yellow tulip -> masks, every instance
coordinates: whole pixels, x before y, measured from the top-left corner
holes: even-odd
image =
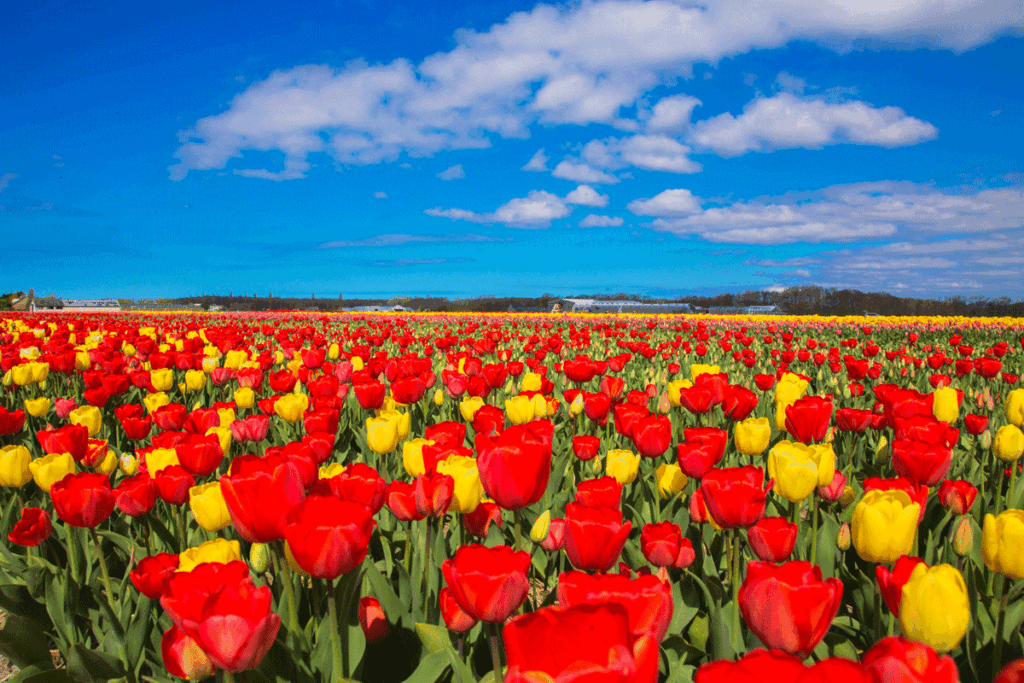
[[[302,420],[303,414],[308,407],[309,399],[305,394],[296,393],[292,393],[281,396],[274,404],[274,410],[276,414],[286,421],[291,423],[295,423]]]
[[[198,370],[188,370],[185,374],[185,385],[187,390],[192,391],[201,391],[206,385],[207,378],[205,372]]]
[[[44,417],[49,411],[51,404],[50,399],[46,397],[41,397],[34,399],[25,399],[24,402],[25,411],[34,417]]]
[[[965,635],[970,619],[970,610],[965,580],[959,570],[947,563],[929,567],[922,563],[915,567],[907,583],[903,586],[899,614],[900,624],[905,637],[926,644],[938,652],[948,652],[957,647]]]
[[[126,476],[134,476],[138,470],[138,459],[133,454],[125,452],[126,453],[122,453],[118,461],[118,467],[121,473]]]
[[[785,425],[787,416],[786,415],[786,409],[793,403],[777,403],[775,417],[775,426],[780,431],[787,431]]]
[[[436,389],[433,395],[433,401],[435,405],[439,407],[439,406],[443,405],[444,399],[444,392],[440,388]]]
[[[358,372],[364,369],[364,363],[363,359],[359,356],[353,356],[350,360],[352,367],[353,372]]]
[[[393,452],[397,447],[400,441],[398,433],[398,426],[397,421],[386,417],[367,418],[367,441],[370,449],[379,454],[387,454]]]
[[[170,403],[170,398],[163,392],[157,392],[143,397],[143,403],[150,414],[162,407]]]
[[[411,418],[409,413],[405,413],[395,410],[378,411],[378,416],[390,420],[395,423],[399,442],[406,440],[409,435],[411,427]]]
[[[776,481],[774,491],[791,502],[799,502],[811,495],[818,486],[824,486],[831,482],[835,471],[835,455],[831,445],[808,445],[783,440],[776,444],[769,452],[767,459],[768,476]]]
[[[200,564],[207,563],[221,563],[225,564],[242,559],[240,543],[236,541],[229,541],[225,539],[216,539],[204,543],[197,547],[189,549],[179,554],[179,564],[177,572],[183,572],[190,571]]]
[[[454,481],[454,490],[449,511],[459,513],[469,513],[474,511],[480,504],[483,494],[483,489],[478,470],[476,459],[472,457],[453,455],[436,464],[438,473],[451,476]]]
[[[920,505],[911,501],[907,492],[891,490],[886,491],[872,490],[866,493],[855,508],[851,522],[852,543],[861,558],[869,562],[892,564],[902,555],[908,554],[912,547],[919,517]]]
[[[215,357],[211,357],[208,355],[202,359],[201,365],[202,369],[201,372],[205,374],[218,367],[218,359]],[[214,352],[218,352],[216,347],[211,347]],[[204,376],[202,383],[205,387],[205,378]],[[199,387],[200,390],[203,387]]]
[[[534,418],[543,418],[549,416],[549,405],[545,397],[540,394],[536,394],[530,398],[533,409]]]
[[[236,414],[234,410],[230,408],[222,408],[217,410],[218,415],[221,427],[229,428],[232,423],[236,420]]]
[[[521,391],[525,392],[530,391],[540,391],[543,385],[541,375],[529,371],[524,373],[521,383]]]
[[[511,422],[516,425],[528,423],[534,419],[534,407],[530,397],[519,395],[506,400],[505,405],[506,414]]]
[[[1024,579],[1024,510],[1008,509],[995,518],[992,514],[985,515],[982,533],[981,547],[983,561],[990,571],[1001,574],[1015,581]]]
[[[681,407],[681,394],[682,390],[693,386],[692,380],[685,379],[683,380],[677,380],[668,383],[667,388],[668,396],[671,406],[676,407]]]
[[[569,412],[572,417],[576,417],[582,413],[584,408],[583,393],[579,393],[572,401],[569,408]]]
[[[30,469],[30,464],[32,460],[30,452],[26,447],[18,445],[9,445],[0,448],[0,486],[13,488],[17,488],[22,486],[32,479],[32,473]]]
[[[856,492],[852,486],[845,486],[840,498],[839,501],[842,508],[846,508],[854,502],[856,498]]]
[[[32,383],[32,371],[30,365],[32,364],[23,364],[19,365],[16,365],[11,368],[13,382],[18,386],[23,386]]]
[[[751,417],[735,424],[734,432],[734,442],[738,452],[745,455],[760,455],[768,446],[771,436],[771,425],[766,417],[755,418]]]
[[[84,351],[81,351],[75,354],[75,369],[81,371],[88,370],[91,365],[91,359],[88,353]]]
[[[641,456],[628,450],[620,449],[613,449],[608,452],[606,460],[606,474],[616,479],[619,483],[624,485],[632,483],[636,478],[638,471]]]
[[[669,464],[667,463],[659,466],[655,473],[657,485],[661,498],[668,499],[676,495],[684,489],[688,482],[688,478],[682,472],[678,464],[673,463]]]
[[[340,348],[338,343],[333,343],[329,346],[327,355],[328,359],[333,361],[338,359],[340,355]]]
[[[69,415],[70,422],[75,425],[87,426],[89,437],[93,437],[98,434],[102,425],[102,414],[97,406],[85,405],[72,410]]]
[[[213,434],[217,436],[223,453],[227,455],[232,442],[232,435],[230,428],[222,426],[216,426],[208,429],[205,433],[206,436]]]
[[[459,405],[460,413],[463,419],[467,422],[472,422],[477,411],[485,405],[483,398],[476,396],[472,397],[468,396],[463,398]]]
[[[1004,411],[1008,422],[1019,427],[1024,427],[1024,388],[1019,388],[1009,392],[1004,403]]]
[[[159,392],[165,392],[171,389],[174,384],[173,370],[166,368],[153,370],[150,373],[150,381],[155,390]]]
[[[107,449],[102,461],[93,467],[94,471],[109,475],[113,473],[118,468],[119,460],[117,454],[112,450]]]
[[[49,454],[29,462],[29,469],[36,484],[42,489],[49,492],[53,484],[62,479],[68,474],[76,472],[76,467],[74,459],[69,452],[60,454]]]
[[[321,466],[318,471],[318,479],[330,479],[343,473],[348,468],[340,463],[334,462],[325,466]]]
[[[231,519],[219,482],[215,481],[209,483],[191,487],[189,491],[189,505],[196,522],[205,530],[211,532],[217,532],[231,524]]]
[[[238,370],[248,359],[248,353],[243,350],[230,350],[225,354],[223,367],[230,369]]]
[[[805,395],[808,386],[808,382],[792,373],[786,373],[778,382],[775,388],[774,397],[775,404],[791,404]]]
[[[241,409],[251,409],[255,403],[255,393],[253,389],[249,387],[242,387],[234,391],[233,397],[237,407]]]
[[[417,477],[425,473],[425,466],[422,452],[425,445],[435,445],[434,441],[421,438],[415,438],[403,444],[403,464],[406,471],[411,477]]]
[[[959,405],[956,390],[949,386],[945,386],[938,389],[933,392],[933,399],[932,412],[935,418],[940,421],[949,424],[956,420],[959,416]]]
[[[1024,451],[1024,434],[1018,426],[1011,424],[1002,426],[997,432],[992,444],[992,450],[999,459],[1006,461],[1012,461],[1020,458]]]
[[[180,464],[176,451],[169,448],[157,448],[150,451],[146,454],[146,464],[149,474],[154,477],[164,468]]]
[[[720,374],[720,367],[716,365],[699,364],[695,363],[690,366],[691,379],[695,381],[700,374]]]
[[[537,517],[534,524],[531,529],[530,534],[531,539],[536,543],[540,543],[546,539],[549,533],[550,525],[550,510],[545,510],[541,515]]]

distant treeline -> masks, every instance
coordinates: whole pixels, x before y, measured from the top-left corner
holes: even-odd
[[[605,295],[584,294],[567,296],[571,298],[589,298],[601,300],[626,300],[650,303],[686,302],[700,309],[734,306],[777,305],[789,314],[814,315],[861,315],[865,314],[923,316],[1024,317],[1024,300],[1013,301],[1009,298],[965,297],[958,296],[941,299],[927,299],[895,296],[890,294],[813,286],[790,287],[782,292],[748,291],[738,294],[726,293],[713,296],[690,296],[668,299],[625,294]],[[452,300],[443,298],[342,299],[207,295],[159,300],[161,304],[177,306],[199,304],[205,309],[243,311],[303,310],[335,311],[362,306],[401,306],[416,311],[465,312],[502,312],[510,309],[530,311],[549,310],[559,297],[546,293],[540,297],[482,297]]]

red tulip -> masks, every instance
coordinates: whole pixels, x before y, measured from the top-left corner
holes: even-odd
[[[204,436],[196,434],[191,434],[183,441],[175,446],[175,451],[182,467],[192,475],[201,477],[210,475],[217,469],[223,459],[224,455],[218,436],[212,433]]]
[[[297,379],[289,369],[281,369],[268,375],[269,386],[272,391],[278,394],[284,394],[289,393],[294,389]]]
[[[897,681],[901,683],[956,683],[960,680],[958,670],[952,658],[948,656],[939,657],[934,650],[926,645],[897,636],[891,636],[882,639],[865,652],[861,663],[863,668],[873,676],[873,680],[882,682]]]
[[[175,506],[184,504],[189,498],[189,491],[196,483],[194,477],[179,465],[173,465],[161,469],[154,478],[159,496],[167,503]]]
[[[297,564],[305,571],[316,578],[332,579],[350,571],[359,565],[366,555],[370,538],[376,525],[369,510],[363,505],[347,500],[341,500],[334,496],[313,493],[288,512],[284,529],[284,536]]]
[[[704,476],[699,490],[708,512],[720,528],[749,527],[756,523],[764,514],[767,491],[771,488],[773,482],[769,482],[768,487],[763,487],[763,471],[761,467],[746,466],[742,467],[713,469]]]
[[[541,547],[547,552],[552,553],[559,551],[564,547],[564,543],[566,526],[566,521],[563,519],[550,519],[548,534],[545,539],[540,542]]]
[[[161,597],[161,603],[175,625],[198,644],[216,666],[231,672],[240,672],[257,666],[273,644],[280,626],[280,617],[271,611],[271,590],[266,586],[256,587],[249,577],[248,568],[243,562],[237,561],[228,564],[206,563],[189,572],[180,572],[171,579],[169,592]]]
[[[414,489],[414,498],[417,511],[424,516],[442,517],[450,506],[454,490],[454,481],[453,477],[433,471],[417,477]]]
[[[966,430],[969,434],[978,435],[982,433],[988,429],[989,421],[988,416],[972,414],[968,414],[964,416],[964,422]]]
[[[589,681],[615,683],[625,683],[638,680],[627,616],[623,607],[616,604],[601,603],[597,604],[582,604],[567,608],[549,607],[514,618],[502,629],[509,669],[504,678],[506,683],[527,683],[540,680],[562,683]]]
[[[187,410],[184,405],[177,403],[171,403],[155,410],[151,415],[154,422],[161,431],[176,431],[181,430],[187,416]]]
[[[564,549],[568,558],[575,568],[587,571],[605,572],[613,566],[621,553],[632,526],[630,521],[623,523],[621,510],[605,507],[592,508],[578,503],[568,503],[565,510],[566,530]]]
[[[1024,683],[1024,659],[1017,659],[1004,666],[999,672],[992,683]]]
[[[953,512],[958,515],[967,514],[973,505],[978,492],[977,488],[967,481],[959,480],[943,480],[940,485],[938,491],[938,497],[944,508]]]
[[[833,404],[829,401],[819,396],[805,396],[786,408],[786,418],[785,423],[786,429],[795,440],[805,443],[819,442],[825,440],[832,414]]]
[[[738,598],[741,612],[748,626],[768,648],[781,650],[805,659],[824,637],[837,613],[841,602],[843,585],[838,578],[830,578],[822,582],[821,568],[804,561],[794,561],[779,565],[751,560],[747,565],[747,574],[740,589]]]
[[[681,389],[680,394],[680,403],[682,407],[694,414],[703,414],[707,412],[715,405],[713,402],[714,395],[710,389],[704,386],[695,385],[691,387]]]
[[[122,512],[132,517],[138,517],[150,511],[155,503],[159,492],[155,481],[147,474],[141,474],[122,480],[115,489],[115,500],[117,508]]]
[[[473,423],[473,427],[476,433],[491,437],[501,434],[505,428],[505,412],[496,406],[488,404],[479,409],[474,415]]]
[[[465,424],[448,421],[434,424],[426,427],[425,432],[425,438],[434,441],[436,445],[447,447],[463,447],[465,442],[466,432],[466,428]]]
[[[285,519],[289,511],[305,497],[305,489],[299,467],[294,463],[280,456],[240,456],[233,459],[229,474],[220,478],[222,492],[236,531],[244,539],[250,542],[266,543],[284,538]]]
[[[916,557],[904,555],[897,559],[891,571],[884,565],[876,565],[876,579],[882,596],[891,613],[895,616],[899,617],[899,609],[902,598],[902,591],[905,584],[909,581],[911,573],[918,564],[924,563],[923,559]]]
[[[497,523],[500,527],[503,523],[501,509],[497,504],[486,501],[482,501],[473,512],[463,514],[462,519],[468,533],[479,538],[487,538],[489,527],[492,522]]]
[[[57,429],[39,430],[36,435],[39,442],[44,452],[50,454],[70,453],[76,461],[80,461],[86,456],[89,441],[88,428],[80,425],[66,425]]]
[[[423,519],[424,515],[417,510],[415,495],[415,484],[394,480],[387,487],[385,495],[385,505],[400,521],[410,521]]]
[[[707,663],[699,667],[694,678],[694,683],[761,683],[765,681],[788,683],[797,681],[807,670],[799,659],[784,652],[760,650],[754,650],[736,661],[722,660]]]
[[[695,560],[695,554],[690,540],[684,537],[679,526],[669,521],[658,523],[645,524],[641,531],[640,545],[642,553],[649,563],[657,567],[667,567],[686,568]]]
[[[672,438],[672,427],[671,420],[665,415],[650,415],[633,423],[632,432],[633,443],[638,453],[644,457],[654,458],[663,455],[670,445]]]
[[[621,497],[624,486],[611,476],[604,476],[598,478],[580,481],[577,485],[577,492],[575,498],[575,502],[591,507],[608,507],[616,509],[621,508]]]
[[[613,414],[615,428],[618,433],[628,438],[632,438],[632,429],[635,422],[649,415],[647,408],[630,403],[623,403],[615,406],[612,412]]]
[[[895,418],[892,422],[894,430],[894,440],[908,440],[944,446],[948,448],[953,448],[959,440],[959,430],[940,421],[930,415],[905,418]]]
[[[169,581],[174,577],[179,565],[179,555],[170,553],[159,553],[155,555],[144,557],[130,573],[129,577],[137,590],[150,599],[157,599],[169,591]]]
[[[790,556],[794,548],[797,536],[798,526],[782,517],[764,517],[748,529],[748,541],[751,548],[760,560],[767,562],[785,562]]]
[[[52,531],[52,523],[49,514],[41,509],[28,507],[22,510],[21,518],[16,522],[7,537],[10,542],[27,547],[33,547],[37,546],[48,538]]]
[[[50,493],[54,508],[59,518],[71,526],[94,528],[109,517],[115,506],[115,496],[106,474],[82,472],[69,474],[52,486]]]
[[[752,391],[740,385],[730,385],[725,388],[722,404],[723,412],[725,417],[738,422],[746,419],[758,405],[758,396]]]
[[[551,469],[552,450],[550,440],[546,441],[527,425],[511,426],[494,440],[478,433],[475,442],[479,472],[484,491],[501,507],[508,510],[517,510],[537,502],[546,490]]]
[[[846,407],[838,409],[835,414],[836,420],[836,426],[839,431],[863,433],[871,425],[872,415],[871,411]]]
[[[213,663],[197,642],[177,627],[172,625],[164,634],[161,641],[161,652],[165,667],[171,675],[190,680],[199,680],[213,675],[215,671]]]
[[[572,438],[572,444],[574,455],[582,461],[588,461],[593,459],[597,454],[600,448],[600,440],[598,437],[589,435],[579,435]]]
[[[369,596],[360,598],[358,609],[358,619],[362,628],[366,642],[372,644],[382,641],[389,635],[391,629],[386,616],[378,600]]]
[[[943,480],[950,468],[952,454],[950,449],[944,446],[915,441],[897,440],[892,443],[892,465],[897,475],[908,478],[919,485],[933,486]]]
[[[526,574],[530,564],[530,555],[523,551],[514,551],[506,546],[487,547],[479,544],[462,545],[456,552],[453,558],[445,561],[442,566],[443,575],[452,595],[465,613],[478,620],[490,623],[502,623],[525,601],[529,586]]]
[[[386,393],[386,386],[381,382],[374,380],[371,380],[358,383],[353,383],[353,391],[360,406],[365,410],[375,410],[380,408],[383,404]]]
[[[369,509],[371,515],[375,515],[384,506],[387,486],[375,468],[363,463],[356,463],[349,466],[340,474],[332,478],[320,480],[314,484],[313,490],[322,493],[332,493],[340,499],[352,501],[360,504]]]
[[[478,620],[468,614],[461,608],[456,600],[453,596],[450,588],[446,586],[441,589],[439,596],[440,610],[443,618],[448,629],[460,633],[464,633],[469,630],[478,623]]]
[[[601,422],[605,420],[611,407],[611,397],[607,394],[603,392],[592,393],[590,392],[583,392],[583,410],[588,418],[594,421]]]

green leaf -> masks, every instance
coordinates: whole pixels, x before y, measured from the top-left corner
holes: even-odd
[[[0,652],[18,668],[23,669],[37,663],[51,663],[50,653],[48,648],[46,635],[33,620],[13,614],[8,614],[3,628],[0,632]]]
[[[406,607],[396,594],[390,583],[379,570],[375,563],[367,562],[363,564],[366,570],[366,575],[375,596],[380,602],[389,622],[394,623],[399,621],[408,622],[407,626],[411,625],[412,616]]]
[[[432,624],[416,623],[415,628],[418,636],[427,652],[431,654],[444,652],[453,670],[462,681],[468,682],[473,680],[472,672],[468,668],[453,647],[448,630]]]
[[[55,580],[48,583],[46,593],[46,608],[54,626],[61,638],[69,645],[75,642],[74,635],[69,620],[66,603],[64,585],[60,580]]]
[[[44,664],[36,664],[22,669],[12,677],[7,679],[6,683],[74,683],[73,679],[69,676],[66,670],[62,669],[53,669],[51,661]]]
[[[127,675],[118,659],[108,654],[88,649],[82,643],[77,643],[71,649],[68,655],[67,670],[73,677],[82,683],[104,683],[111,679],[123,677]]]
[[[449,664],[448,660],[445,654],[441,652],[436,652],[428,655],[422,659],[419,664],[410,677],[406,679],[406,683],[433,683],[439,679],[447,669]]]
[[[141,659],[147,636],[153,627],[159,628],[157,624],[151,621],[152,609],[152,602],[147,596],[141,596],[137,604],[135,614],[125,634],[125,649],[129,666],[134,669]]]

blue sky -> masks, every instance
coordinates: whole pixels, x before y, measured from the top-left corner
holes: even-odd
[[[338,297],[409,295],[474,296],[626,292],[668,296],[816,284],[917,296],[1024,296],[1024,11],[1020,1],[838,0],[533,3],[527,2],[147,3],[10,1],[0,27],[0,225],[5,242],[0,291],[34,288],[40,294],[143,297],[217,293]]]

